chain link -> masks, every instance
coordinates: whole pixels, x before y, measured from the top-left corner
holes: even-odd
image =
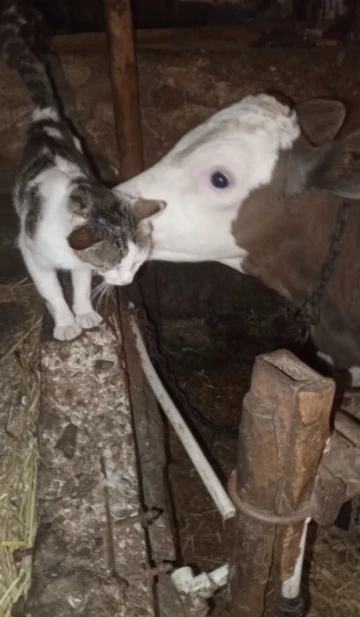
[[[305,323],[307,327],[314,326],[318,324],[320,320],[320,308],[326,287],[330,280],[334,272],[336,260],[340,254],[342,249],[345,229],[349,218],[350,205],[344,201],[339,209],[336,226],[333,235],[328,256],[323,266],[321,273],[320,282],[310,298],[305,302],[301,308],[297,310],[297,316]]]

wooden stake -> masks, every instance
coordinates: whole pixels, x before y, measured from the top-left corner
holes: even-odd
[[[330,429],[329,420],[335,388],[333,380],[322,378],[290,353],[282,350],[275,353],[261,356],[256,359],[250,392],[245,396],[239,434],[238,451],[237,480],[234,489],[238,499],[237,531],[231,571],[232,617],[277,617],[280,613],[280,604],[284,581],[291,581],[298,561],[305,520],[310,514],[310,501],[319,464]],[[293,611],[293,616],[302,615],[300,598],[291,598],[298,603],[298,609]]]

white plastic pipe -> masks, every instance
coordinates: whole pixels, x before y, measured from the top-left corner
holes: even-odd
[[[229,575],[229,566],[226,564],[209,573],[202,573],[194,577],[191,567],[183,567],[176,570],[171,574],[171,579],[179,592],[185,594],[189,594],[194,597],[199,596],[205,599],[212,597],[213,593],[228,583]]]
[[[282,597],[288,599],[296,599],[300,595],[301,589],[301,582],[306,542],[308,528],[311,518],[307,518],[304,524],[302,535],[300,542],[300,551],[294,570],[293,575],[282,583]]]
[[[311,521],[311,516],[305,520],[302,534],[299,547],[300,549],[299,555],[294,570],[293,575],[282,583],[282,597],[288,599],[296,599],[301,594],[301,583],[307,536],[309,524]],[[323,452],[323,455],[331,450],[331,436],[326,441]]]
[[[134,316],[130,316],[130,323],[140,357],[143,370],[155,396],[164,412],[178,436],[214,502],[224,521],[235,516],[236,510],[228,495],[203,453],[197,442],[171,399],[166,391],[153,366],[148,354],[141,334]]]

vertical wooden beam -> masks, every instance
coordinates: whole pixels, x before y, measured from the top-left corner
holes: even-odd
[[[318,467],[330,429],[329,420],[335,388],[334,382],[320,376],[287,351],[281,351],[257,357],[253,373],[250,392],[245,396],[239,433],[236,481],[232,483],[231,489],[238,512],[236,536],[231,571],[232,617],[277,617],[291,614],[295,617],[300,617],[303,613],[298,576],[293,576],[296,570],[301,573],[300,546],[304,538],[304,526],[310,512],[309,504]]]
[[[126,180],[142,171],[144,166],[138,84],[137,67],[135,52],[131,5],[130,0],[105,0],[110,54],[110,61],[111,81],[113,93],[116,133],[120,162],[120,174],[122,179]]]
[[[142,135],[140,103],[139,96],[138,77],[131,6],[130,0],[105,0],[108,36],[110,53],[110,66],[116,134],[119,154],[120,168],[120,179],[126,180],[142,172],[144,167]],[[142,279],[137,278],[132,284],[129,291],[130,295],[134,301],[145,305],[152,320],[160,332],[160,315],[157,288],[157,276],[155,264],[147,264]]]

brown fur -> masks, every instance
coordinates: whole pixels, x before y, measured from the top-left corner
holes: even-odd
[[[243,265],[243,271],[257,278],[297,306],[301,306],[316,289],[320,279],[322,267],[328,256],[340,206],[345,198],[326,190],[306,186],[310,177],[312,185],[320,183],[329,175],[329,164],[318,165],[320,154],[328,155],[325,150],[313,149],[302,136],[290,152],[281,154],[270,184],[253,192],[241,206],[238,217],[233,225],[233,231],[237,244],[248,251],[249,256]],[[360,203],[354,199],[351,203],[349,220],[345,229],[342,252],[336,261],[332,277],[327,286],[321,306],[320,323],[314,328],[312,335],[319,349],[330,356],[339,368],[349,368],[360,363]],[[340,174],[343,155],[338,158],[332,177],[336,176],[336,169]],[[360,174],[357,187],[360,188]],[[352,174],[351,181],[356,181]]]

